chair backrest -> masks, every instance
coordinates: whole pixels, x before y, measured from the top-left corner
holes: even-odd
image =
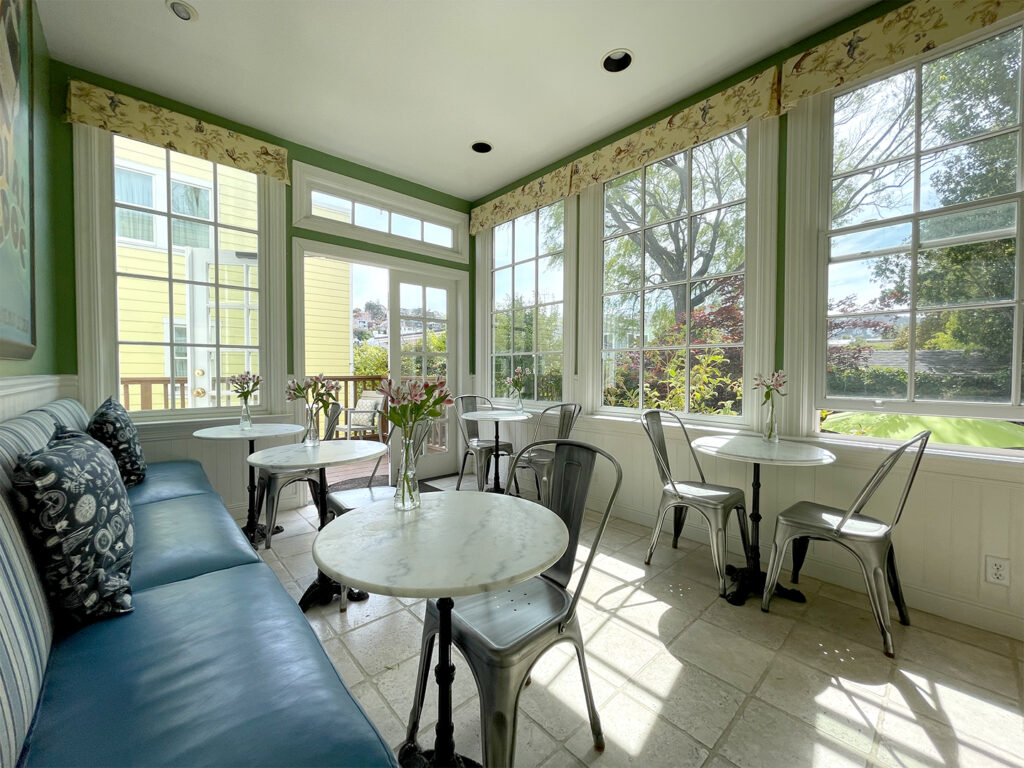
[[[919,443],[918,447],[892,522],[890,527],[894,527],[900,519],[931,433],[926,430],[919,433],[889,453],[874,472],[840,521],[836,526],[835,530],[840,531],[845,524],[853,515],[860,514],[875,492],[880,486],[905,452],[913,446]]]
[[[477,422],[463,419],[461,414],[481,410],[492,410],[493,406],[490,399],[481,395],[459,395],[454,400],[460,431],[464,440],[467,444],[472,440],[479,439],[479,427]]]
[[[326,440],[334,439],[340,417],[341,409],[341,405],[336,401],[331,403],[327,411],[323,434],[323,438]]]
[[[508,476],[513,477],[521,457],[538,448],[553,449],[554,456],[550,479],[550,492],[545,505],[562,519],[568,529],[569,541],[565,552],[559,560],[543,573],[544,577],[566,589],[571,578],[588,496],[597,458],[602,455],[615,469],[615,482],[602,515],[601,521],[590,545],[590,551],[571,602],[565,621],[573,616],[609,518],[612,506],[621,485],[622,477],[621,465],[609,454],[596,446],[577,441],[555,439],[535,442],[523,448],[514,458]],[[511,490],[506,486],[506,495]]]
[[[534,441],[539,440],[545,417],[548,413],[557,411],[559,420],[556,435],[557,439],[568,439],[574,426],[582,411],[582,406],[577,403],[567,402],[549,406],[542,411],[534,429]]]
[[[650,440],[653,447],[660,478],[663,485],[667,485],[673,481],[670,463],[664,433],[664,419],[673,419],[681,428],[702,484],[706,482],[705,476],[685,425],[679,416],[673,412],[656,409],[646,409],[640,416],[641,423]]]

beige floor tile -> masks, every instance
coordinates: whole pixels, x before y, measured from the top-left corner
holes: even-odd
[[[1019,768],[1024,765],[1024,746],[1012,754],[983,743],[968,743],[959,739],[953,729],[924,717],[915,717],[907,713],[889,710],[884,713],[879,733],[879,741],[874,762],[879,765],[895,768],[934,768],[938,766],[956,766],[960,768]]]
[[[887,694],[894,667],[891,661],[878,649],[867,647],[816,626],[797,622],[783,646],[780,652],[875,696],[882,697]]]
[[[340,599],[336,599],[328,605],[321,608],[325,619],[336,633],[340,635],[382,617],[403,609],[402,603],[393,597],[375,594],[371,594],[367,600],[356,602],[349,601],[345,612],[340,612]]]
[[[634,585],[630,584],[599,569],[592,568],[584,585],[581,599],[586,601],[598,608],[608,610],[621,605],[635,589]]]
[[[911,609],[911,625],[922,629],[989,650],[995,653],[1012,657],[1018,652],[1020,645],[1015,639],[947,619],[927,612]]]
[[[677,658],[694,664],[724,681],[747,692],[751,691],[774,656],[774,652],[754,642],[699,619],[691,625],[667,649]]]
[[[613,552],[621,549],[633,543],[639,539],[638,535],[609,526],[605,530],[600,543],[601,549],[608,552]],[[581,541],[589,544],[592,540],[593,533],[592,532],[581,538]]]
[[[643,565],[642,558],[634,558],[625,553],[625,548],[611,554],[599,553],[594,560],[592,571],[598,570],[610,576],[629,583],[637,584],[649,578],[648,568]]]
[[[642,592],[647,593],[664,602],[687,613],[701,612],[720,599],[717,587],[711,587],[681,575],[671,568],[643,583],[639,588]]]
[[[396,713],[400,714],[402,721],[406,722],[412,706],[419,663],[418,655],[388,667],[373,678],[374,685]],[[454,649],[453,657],[456,673],[452,693],[453,707],[457,708],[471,699],[477,701],[477,691],[472,672],[459,652]],[[437,661],[436,647],[429,668],[423,709],[420,716],[420,728],[432,728],[437,719],[437,697],[438,691],[434,671]]]
[[[858,606],[826,598],[819,594],[811,603],[804,616],[808,623],[824,628],[869,647],[877,647],[880,653],[883,648],[881,634],[866,599]],[[894,605],[891,614],[891,625],[897,654],[900,650],[904,626],[899,624]]]
[[[717,596],[719,585],[717,573],[714,567],[710,548],[705,545],[701,545],[689,552],[670,568],[663,572],[661,576],[669,576],[682,577],[699,583],[714,590]],[[734,560],[730,556],[729,563]],[[732,564],[739,565],[739,561]]]
[[[301,583],[309,584],[317,575],[317,567],[312,558],[311,553],[307,553],[299,554],[286,557],[280,559],[280,563],[286,568],[292,579]]]
[[[637,675],[627,682],[623,690],[646,706],[709,747],[713,747],[729,724],[745,698],[744,692],[723,682],[691,663],[681,660],[667,652],[662,652]]]
[[[762,612],[759,600],[749,600],[742,606],[735,606],[724,600],[717,600],[700,616],[703,620],[774,650],[780,648],[795,624],[795,619]]]
[[[364,680],[365,676],[348,651],[340,638],[334,637],[321,642],[324,648],[343,681],[350,687]]]
[[[520,708],[542,725],[557,741],[564,741],[579,727],[589,721],[580,672],[574,652],[570,655],[559,653],[556,648],[543,655],[531,672],[532,684],[524,688],[520,696]],[[588,666],[594,700],[599,712],[604,704],[616,691],[616,687]],[[570,645],[565,644],[560,647],[572,649]]]
[[[405,727],[373,686],[367,680],[349,687],[352,693],[362,706],[389,746],[394,750],[405,741]]]
[[[701,615],[700,610],[678,608],[643,589],[636,589],[622,605],[614,609],[611,613],[615,621],[621,623],[631,630],[666,645]]]
[[[688,768],[702,765],[708,754],[707,750],[691,737],[624,692],[618,692],[601,711],[602,725],[606,747],[602,753],[595,750],[589,726],[585,725],[578,729],[566,744],[571,753],[588,765],[622,768],[635,766],[639,768]]]
[[[342,638],[347,648],[360,666],[368,675],[373,676],[396,664],[419,654],[422,629],[422,623],[408,612],[403,610],[391,614],[345,633]]]
[[[316,532],[310,531],[310,532],[298,534],[278,539],[276,535],[272,541],[272,548],[270,551],[275,553],[281,560],[292,556],[302,554],[311,558],[312,546],[316,536]]]
[[[554,753],[542,764],[540,768],[585,768],[585,764],[581,762],[573,755],[564,748],[561,748]]]
[[[294,581],[284,582],[284,587],[289,594],[297,603],[301,597],[306,587],[300,585]]]
[[[591,635],[586,636],[585,651],[590,668],[616,685],[620,685],[633,675],[658,654],[662,647],[660,644],[627,629],[613,620],[605,623]]]
[[[295,582],[294,578],[284,565],[274,555],[270,558],[264,558],[266,563],[274,572],[282,583]]]
[[[322,644],[331,638],[336,636],[325,616],[322,610],[313,609],[305,613],[306,619],[316,634]]]
[[[883,706],[883,699],[861,688],[850,685],[844,681],[800,663],[781,653],[773,661],[756,693],[758,698],[795,717],[864,754],[870,753],[874,738],[874,734]]]
[[[910,626],[904,628],[903,636],[896,646],[897,655],[936,670],[961,678],[1010,698],[1017,700],[1020,695],[1015,677],[1016,667],[1014,661],[1008,658],[960,641]]]
[[[735,721],[719,750],[720,754],[742,768],[859,768],[866,764],[866,755],[855,751],[845,744],[835,742],[819,731],[754,698],[749,701],[741,716]]]

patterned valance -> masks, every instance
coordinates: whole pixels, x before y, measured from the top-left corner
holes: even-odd
[[[1024,10],[1024,0],[916,0],[786,61],[782,69],[781,112],[791,109],[802,99],[874,73],[930,50]]]
[[[67,118],[69,122],[88,125],[144,142],[272,178],[289,183],[287,149],[230,130],[78,80],[72,80],[69,85]]]
[[[471,211],[470,230],[472,234],[548,204],[593,184],[600,183],[637,168],[652,160],[678,152],[739,127],[752,120],[776,113],[777,95],[777,69],[771,68],[574,161],[478,207]]]

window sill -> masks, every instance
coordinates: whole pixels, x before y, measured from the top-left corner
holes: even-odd
[[[194,432],[200,429],[219,426],[228,426],[239,423],[237,413],[210,416],[173,418],[164,417],[143,421],[136,421],[141,440],[162,440],[191,438]],[[252,415],[255,423],[294,423],[294,414],[286,413],[257,413]]]

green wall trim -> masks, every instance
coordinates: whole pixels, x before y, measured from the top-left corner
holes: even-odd
[[[422,255],[398,249],[345,237],[332,235],[317,231],[292,226],[292,236],[327,244],[357,249],[368,252],[390,256],[409,261],[427,264],[471,273],[471,264],[451,261],[439,258]]]
[[[776,271],[775,340],[775,370],[782,369],[784,365],[785,295],[786,243],[786,209],[788,140],[788,115],[782,115],[779,119],[777,169],[777,195],[776,254],[777,258]]]
[[[200,119],[266,141],[277,144],[288,150],[290,160],[303,162],[405,194],[467,214],[471,204],[465,200],[414,182],[346,160],[224,117],[160,95],[144,89],[54,60],[53,65],[55,74],[62,80],[78,79]]]
[[[596,150],[707,98],[772,66],[779,65],[792,56],[848,31],[904,5],[912,0],[883,0],[821,30],[681,100],[674,103],[651,115],[623,128],[474,201],[471,207],[477,207]]]
[[[575,321],[573,375],[579,375],[579,354],[580,296],[580,255],[581,251],[580,244],[580,196],[576,194],[575,207],[575,246],[574,307]]]

